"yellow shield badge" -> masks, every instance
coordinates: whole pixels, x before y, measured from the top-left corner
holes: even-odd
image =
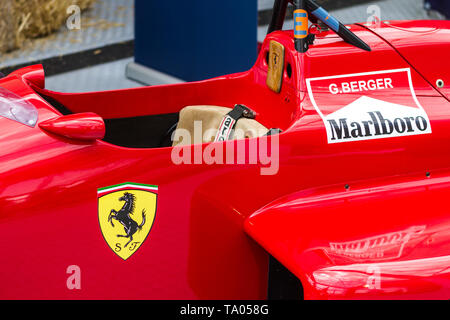
[[[157,204],[158,186],[130,183],[125,183],[117,185],[98,189],[98,215],[101,231],[105,240],[110,248],[122,259],[126,260],[137,251],[146,239],[153,225],[155,219]]]

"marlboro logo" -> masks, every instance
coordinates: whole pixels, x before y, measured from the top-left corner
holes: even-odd
[[[328,143],[335,143],[427,134],[432,132],[429,118],[417,99],[411,81],[410,69],[400,69],[366,73],[307,79],[307,87],[312,104],[322,119],[326,128]]]
[[[414,226],[405,230],[389,233],[354,241],[344,242],[334,242],[330,243],[330,252],[337,255],[357,260],[361,259],[382,260],[396,258],[402,256],[405,246],[412,240],[421,236],[425,230],[426,226]]]

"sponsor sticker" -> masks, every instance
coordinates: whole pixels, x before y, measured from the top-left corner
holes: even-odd
[[[235,125],[236,121],[231,117],[227,115],[226,115],[222,121],[221,125],[219,126],[218,133],[215,139],[215,142],[224,141],[228,140]]]
[[[157,186],[133,183],[125,183],[98,189],[98,215],[100,228],[104,238],[108,245],[114,253],[124,260],[126,260],[137,251],[146,239],[152,228],[156,214],[158,190]]]
[[[366,260],[366,259],[382,261],[401,257],[404,253],[404,249],[411,241],[419,238],[424,232],[427,226],[421,225],[417,226],[413,226],[407,229],[395,232],[387,233],[371,237],[353,241],[343,242],[330,242],[330,253],[355,260]]]
[[[432,132],[430,121],[428,116],[416,97],[412,83],[410,68],[363,73],[306,79],[309,96],[313,105],[325,124],[328,143],[337,143],[427,134]],[[406,87],[408,94],[399,96],[398,91]]]

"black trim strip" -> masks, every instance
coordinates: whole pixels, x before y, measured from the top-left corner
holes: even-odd
[[[268,289],[268,300],[303,300],[304,297],[303,292],[303,287],[299,279],[273,257],[269,255],[269,266]]]
[[[74,113],[70,110],[68,108],[58,101],[51,97],[42,93],[37,92],[41,98],[45,100],[47,102],[63,115],[69,115]]]
[[[50,76],[97,65],[122,59],[132,57],[134,56],[134,40],[124,42],[117,43],[84,51],[49,58],[6,67],[0,70],[1,73],[7,74],[24,67],[36,64],[43,64],[46,76]]]

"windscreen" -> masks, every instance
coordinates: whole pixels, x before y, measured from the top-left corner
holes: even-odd
[[[0,86],[0,116],[1,116],[28,126],[33,128],[36,124],[38,119],[38,112],[35,106],[26,100],[18,96],[12,92]]]

